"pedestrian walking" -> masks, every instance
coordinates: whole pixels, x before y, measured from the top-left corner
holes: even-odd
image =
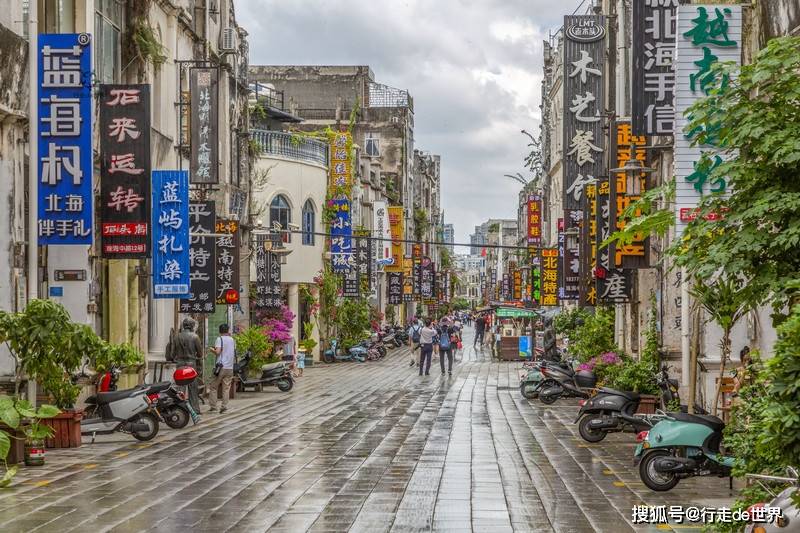
[[[200,368],[200,364],[203,356],[202,343],[199,337],[194,331],[197,322],[190,318],[185,318],[182,323],[180,332],[176,335],[172,336],[167,346],[165,357],[168,361],[174,361],[177,367],[188,366],[196,369]],[[200,404],[199,387],[196,379],[188,387],[188,398],[191,405],[197,414],[200,412]]]
[[[301,349],[297,351],[296,362],[296,368],[297,370],[296,377],[302,377],[305,364],[305,360],[306,354],[305,349]]]
[[[411,346],[411,357],[410,366],[413,367],[416,362],[414,354],[414,351],[420,348],[420,333],[423,326],[421,320],[416,320],[408,330],[409,342],[409,346]]]
[[[486,320],[483,315],[479,315],[475,321],[475,336],[473,346],[474,349],[477,345],[478,346],[482,347],[484,341],[484,337],[486,325]]]
[[[209,393],[210,412],[216,412],[217,408],[217,389],[222,384],[222,405],[218,412],[223,413],[227,410],[233,373],[235,353],[235,342],[229,333],[229,328],[228,324],[220,324],[219,329],[220,336],[217,339],[214,347],[210,348],[217,355],[214,371],[214,377],[211,382]]]
[[[434,338],[438,332],[432,327],[431,319],[426,319],[425,326],[420,331],[420,350],[419,375],[423,376],[423,369],[425,375],[429,375],[432,357],[434,342]]]
[[[454,346],[451,341],[451,336],[456,328],[449,326],[446,322],[439,328],[439,352],[441,372],[443,376],[445,372],[445,356],[448,361],[448,375],[452,375],[453,357],[453,350]]]

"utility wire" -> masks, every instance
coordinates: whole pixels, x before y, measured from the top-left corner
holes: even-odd
[[[361,237],[354,235],[350,238],[364,238],[375,241],[395,242],[417,244],[426,244],[436,246],[450,246],[484,248],[501,249],[528,250],[529,246],[506,245],[494,244],[462,243],[453,243],[441,241],[420,241],[408,239],[397,239],[368,236]],[[328,232],[309,232],[298,229],[296,230],[279,230],[283,233],[306,234],[312,234],[316,236],[333,237],[342,237],[342,235],[336,234],[332,234]]]

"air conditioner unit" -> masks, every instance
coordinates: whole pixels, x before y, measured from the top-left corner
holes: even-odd
[[[222,31],[222,41],[221,52],[236,52],[236,36],[234,28],[224,28]]]

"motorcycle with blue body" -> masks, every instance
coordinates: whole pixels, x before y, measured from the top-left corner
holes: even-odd
[[[735,458],[722,454],[720,448],[725,422],[714,416],[674,412],[665,414],[649,431],[642,431],[637,438],[639,442],[635,451],[634,464],[638,464],[640,477],[643,483],[649,488],[655,491],[668,491],[675,487],[680,479],[698,476],[715,475],[719,477],[730,477]]]
[[[322,353],[322,358],[325,363],[331,363],[339,361],[353,361],[362,363],[366,361],[366,348],[360,347],[354,347],[345,353],[339,346],[338,339],[332,339],[330,342],[330,347]]]

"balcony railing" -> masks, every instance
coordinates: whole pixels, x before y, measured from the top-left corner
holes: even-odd
[[[293,138],[292,133],[254,129],[251,132],[251,137],[257,144],[261,155],[271,155],[318,164],[327,167],[329,163],[329,147],[327,143],[318,140],[298,137]]]

